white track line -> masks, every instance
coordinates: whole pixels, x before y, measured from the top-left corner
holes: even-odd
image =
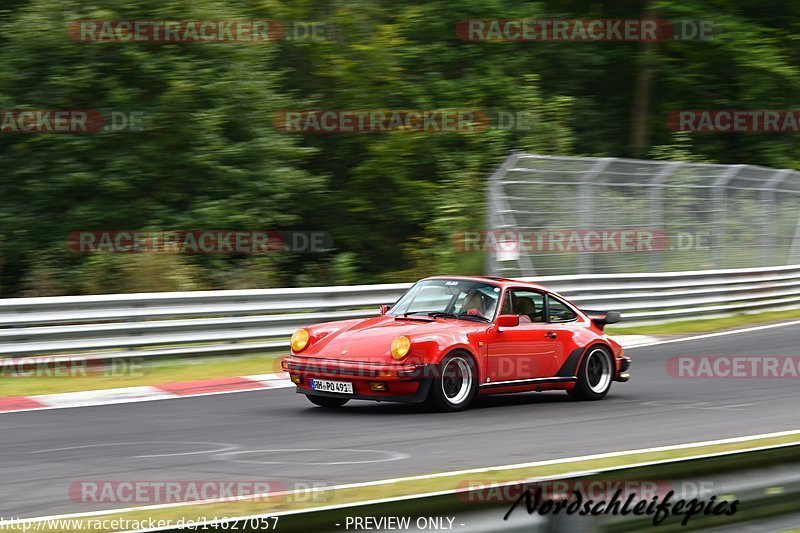
[[[179,399],[218,395],[262,391],[296,386],[290,380],[283,378],[279,373],[253,376],[236,376],[253,382],[261,386],[232,390],[224,390],[187,394],[183,395],[169,392],[161,389],[157,386],[144,386],[93,390],[44,395],[25,396],[43,406],[31,407],[0,411],[0,415],[21,412],[87,407]]]
[[[688,457],[628,464],[596,470],[576,471],[555,475],[538,477],[534,479],[502,482],[487,486],[478,486],[462,489],[448,490],[363,501],[352,502],[338,505],[323,506],[306,509],[273,512],[262,514],[212,520],[208,521],[207,525],[213,527],[213,524],[229,523],[267,517],[276,517],[340,509],[374,505],[447,495],[495,487],[499,485],[505,486],[534,481],[538,483],[584,476],[650,466],[661,465],[690,460],[703,459],[733,455],[740,453],[776,449],[797,445],[793,443],[758,447],[745,450],[738,450],[699,455]],[[126,533],[148,533],[158,531],[166,531],[174,529],[173,527],[136,530]]]
[[[681,444],[641,449],[612,452],[582,456],[490,467],[485,467],[412,476],[315,488],[309,492],[323,492],[384,485],[404,482],[465,475],[470,474],[482,474],[500,471],[553,465],[657,452],[679,450],[745,442],[762,439],[796,435],[800,435],[800,429],[779,432]],[[40,522],[50,520],[90,517],[180,507],[188,507],[216,503],[220,503],[219,499],[182,502],[105,510],[12,520],[3,523],[9,525]],[[295,494],[306,494],[310,491],[286,491],[280,492],[257,494],[226,499],[225,501],[239,501]],[[750,450],[737,450],[697,456],[702,457],[789,446],[794,443],[789,443],[772,446],[756,447]],[[622,465],[618,468],[625,468],[691,459],[691,456],[666,460]],[[419,497],[421,495],[410,495],[403,498]],[[314,508],[303,511],[319,510],[322,508]],[[565,477],[564,473],[558,477]],[[366,502],[355,502],[361,504]]]

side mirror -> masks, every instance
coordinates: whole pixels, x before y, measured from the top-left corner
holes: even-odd
[[[519,325],[519,315],[506,314],[508,315],[502,315],[498,316],[496,323],[498,327],[515,327]]]
[[[381,305],[379,309],[380,316],[381,315],[385,315],[388,311],[389,310],[389,306],[387,305]]]

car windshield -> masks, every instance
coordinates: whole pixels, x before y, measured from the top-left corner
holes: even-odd
[[[416,314],[425,314],[433,316],[453,316],[459,318],[487,321],[493,320],[500,294],[500,288],[488,283],[466,280],[457,280],[437,279],[435,280],[424,280],[417,283],[404,294],[388,312],[388,314],[398,316],[406,316]]]

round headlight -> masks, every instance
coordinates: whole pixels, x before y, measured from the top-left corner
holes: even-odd
[[[292,335],[291,342],[291,347],[293,351],[298,352],[306,348],[309,343],[310,337],[309,331],[304,328],[300,328]]]
[[[393,358],[398,360],[403,358],[410,352],[411,342],[409,338],[405,336],[400,336],[392,341],[390,352]]]

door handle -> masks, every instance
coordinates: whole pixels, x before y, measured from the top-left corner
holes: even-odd
[[[551,332],[545,332],[545,337],[549,339],[556,339],[557,337],[557,336],[556,332],[549,331]]]

